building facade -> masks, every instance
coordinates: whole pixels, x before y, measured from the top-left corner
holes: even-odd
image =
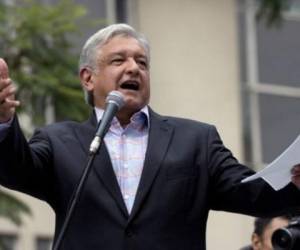
[[[226,146],[230,148],[237,158],[258,170],[271,161],[299,134],[299,122],[300,86],[297,68],[300,62],[300,53],[295,53],[300,45],[299,1],[294,1],[292,6],[284,14],[284,21],[280,27],[270,28],[264,24],[255,22],[256,1],[252,0],[237,1],[233,0],[125,0],[81,1],[76,1],[89,9],[89,15],[106,19],[108,23],[127,22],[146,35],[150,42],[152,50],[151,57],[151,98],[150,105],[159,113],[189,118],[215,124]],[[0,233],[12,245],[11,250],[49,250],[54,227],[54,214],[46,204],[21,194],[15,194],[31,206],[33,211],[33,217],[26,217],[24,225],[18,228],[1,218],[0,225]],[[220,212],[211,212],[208,223],[207,250],[228,249],[238,249],[250,242],[253,218],[245,216]],[[86,30],[82,38],[78,39],[78,47],[82,46],[84,40],[96,30]]]

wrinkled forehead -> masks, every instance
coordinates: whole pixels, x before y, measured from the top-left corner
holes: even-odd
[[[142,41],[135,37],[127,34],[118,34],[113,36],[112,36],[104,42],[99,44],[98,43],[97,49],[99,52],[98,56],[101,56],[103,48],[107,47],[109,45],[115,42],[118,38],[124,38],[130,40],[132,39],[135,40],[142,50],[143,50],[144,54],[148,60],[148,62],[150,58],[150,54],[149,49],[146,44],[142,42]],[[118,48],[118,43],[114,44],[113,44],[116,51],[119,50],[121,50],[121,46],[119,47]]]

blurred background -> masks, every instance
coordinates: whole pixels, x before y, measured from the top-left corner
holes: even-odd
[[[151,106],[159,113],[195,119],[216,125],[226,146],[230,148],[237,158],[254,169],[259,170],[276,158],[300,133],[300,0],[289,1],[271,0],[123,0],[0,0],[0,56],[6,59],[11,71],[11,76],[19,86],[19,98],[23,104],[19,112],[23,129],[29,137],[37,126],[65,119],[83,120],[88,116],[89,112],[83,101],[83,96],[77,75],[77,63],[80,50],[85,40],[102,26],[117,22],[128,23],[146,35],[151,45]],[[55,223],[54,214],[48,205],[30,197],[0,187],[0,244],[3,250],[50,250]],[[220,212],[211,212],[208,220],[207,243],[207,250],[236,250],[249,243],[253,227],[253,218],[246,216]]]

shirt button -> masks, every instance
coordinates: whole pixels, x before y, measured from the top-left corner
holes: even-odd
[[[128,169],[128,163],[124,163],[124,168],[127,169]]]
[[[133,237],[134,234],[133,231],[132,231],[128,229],[126,229],[125,232],[126,236],[130,238]]]
[[[125,194],[124,197],[125,200],[129,199],[129,195],[127,194]]]

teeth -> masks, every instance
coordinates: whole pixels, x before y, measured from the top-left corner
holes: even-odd
[[[139,86],[137,82],[133,81],[127,81],[123,83],[122,82],[121,87],[122,89],[137,90],[139,89]]]

